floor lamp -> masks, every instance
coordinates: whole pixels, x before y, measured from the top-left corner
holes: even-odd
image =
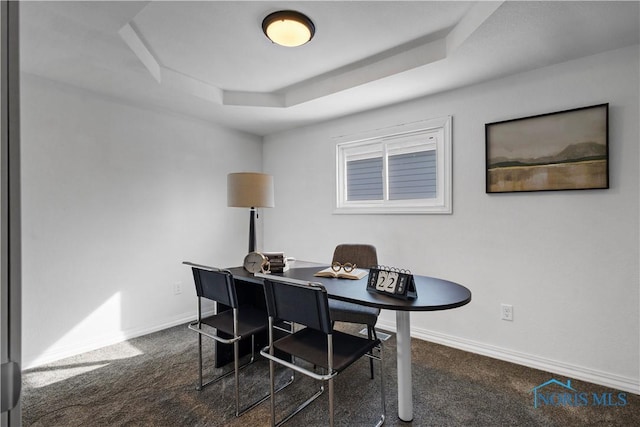
[[[227,177],[227,205],[230,207],[246,207],[250,208],[249,251],[254,252],[256,247],[255,224],[255,220],[256,208],[263,207],[274,207],[274,197],[273,176],[261,173],[245,172],[240,173],[230,173]]]

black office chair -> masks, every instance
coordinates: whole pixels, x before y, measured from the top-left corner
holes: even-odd
[[[380,308],[369,307],[348,302],[330,299],[329,302],[332,320],[342,322],[362,324],[366,325],[369,339],[373,339],[377,338],[375,327],[380,312]],[[340,244],[335,248],[332,263],[335,262],[342,264],[348,263],[355,264],[358,268],[367,269],[378,265],[377,254],[376,248],[372,245],[364,244]],[[371,361],[370,366],[371,378],[374,378],[373,361]]]
[[[230,272],[212,267],[208,267],[184,262],[192,267],[198,303],[197,308],[197,319],[188,325],[188,328],[198,333],[199,371],[197,390],[201,390],[208,385],[212,384],[230,375],[235,373],[235,388],[236,416],[239,416],[268,398],[269,393],[241,410],[240,406],[239,385],[239,370],[254,362],[254,354],[255,334],[268,329],[268,321],[267,314],[262,310],[247,306],[239,307],[233,277]],[[203,368],[202,337],[210,338],[222,344],[233,344],[234,364],[233,369],[203,384]],[[239,363],[239,340],[251,336],[251,359],[240,367]],[[214,315],[203,318],[201,303],[203,298],[214,301],[216,306]],[[231,308],[218,313],[218,303]]]
[[[380,383],[382,412],[376,426],[382,425],[386,417],[384,380],[382,357],[382,343],[378,338],[370,339],[333,330],[327,293],[322,284],[306,283],[295,280],[274,277],[264,279],[265,293],[269,318],[269,345],[259,352],[270,361],[271,401],[271,426],[279,426],[290,419],[324,392],[324,382],[328,382],[329,394],[329,414],[330,426],[334,426],[334,378],[363,355],[380,361]],[[291,413],[276,423],[275,406],[275,362],[315,379],[323,382],[323,387]],[[277,321],[290,321],[306,327],[280,339],[274,340],[274,327]],[[296,359],[304,360],[315,368],[321,368],[321,373],[295,364]],[[372,354],[375,348],[378,355]]]

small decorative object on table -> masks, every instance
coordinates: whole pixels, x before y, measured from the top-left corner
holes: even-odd
[[[362,269],[358,269],[356,264],[348,263],[342,264],[338,262],[333,262],[332,266],[319,271],[314,274],[314,276],[319,277],[323,277],[340,278],[347,279],[358,280],[364,277],[368,274],[367,270]]]
[[[259,272],[264,273],[268,273],[270,270],[270,264],[268,258],[263,254],[259,252],[249,252],[245,257],[243,265],[245,269],[251,273],[255,273]]]
[[[396,267],[378,266],[370,268],[369,277],[367,284],[367,290],[373,292],[384,294],[395,297],[406,299],[413,299],[417,298],[417,294],[414,277],[409,270],[394,268]]]
[[[283,252],[263,252],[262,254],[266,257],[270,265],[270,273],[281,273],[285,272],[289,270],[289,266],[287,262],[287,258],[285,257]]]

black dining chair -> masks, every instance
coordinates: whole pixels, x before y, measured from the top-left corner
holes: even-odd
[[[382,342],[376,338],[367,338],[334,330],[326,290],[321,284],[304,282],[278,277],[264,279],[265,295],[269,320],[269,345],[259,352],[270,361],[271,425],[278,426],[289,420],[324,392],[324,383],[328,382],[329,396],[329,425],[334,426],[334,378],[363,356],[379,361],[380,373],[381,414],[376,426],[382,425],[386,417],[385,394],[382,355]],[[323,382],[321,388],[291,413],[276,422],[275,399],[275,367],[276,363]],[[278,321],[289,321],[305,327],[278,339],[274,338],[274,327]],[[299,360],[307,361],[307,365],[295,364]]]
[[[380,312],[379,308],[365,306],[343,301],[330,299],[329,306],[333,321],[362,324],[367,326],[367,331],[369,339],[374,339],[377,337],[375,328]],[[348,263],[355,264],[357,268],[368,269],[378,265],[377,254],[375,246],[367,244],[341,244],[335,247],[332,264],[336,262],[343,264]],[[370,368],[371,378],[374,377],[373,361],[371,361]]]
[[[242,409],[240,407],[239,384],[239,370],[254,362],[255,335],[268,328],[268,318],[266,312],[249,306],[239,306],[233,277],[230,272],[213,267],[202,266],[185,262],[192,267],[197,297],[197,319],[188,325],[189,329],[198,333],[198,348],[199,366],[197,391],[234,373],[235,379],[235,402],[236,410],[235,415],[239,416],[269,398],[269,393]],[[202,340],[204,336],[220,343],[233,345],[233,369],[203,383],[203,363]],[[239,341],[251,336],[251,359],[240,367],[239,363]],[[202,299],[214,301],[215,305],[215,314],[203,318],[202,309]],[[219,304],[229,307],[226,311],[218,312]]]

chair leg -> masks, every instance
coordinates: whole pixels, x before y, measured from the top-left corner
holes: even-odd
[[[275,420],[275,370],[274,361],[270,360],[269,362],[270,374],[270,393],[271,399],[270,403],[271,415],[271,426],[273,427],[276,425]]]
[[[240,408],[239,385],[239,341],[235,341],[233,345],[234,347],[234,366],[235,390],[236,412],[236,416],[240,416]]]
[[[239,382],[240,381],[236,380],[236,401],[237,407],[236,412],[236,416],[240,416],[254,408],[265,401],[270,398],[270,393],[265,395],[242,409],[240,409],[239,390]],[[252,352],[251,357],[251,361],[241,366],[238,366],[237,370],[239,371],[254,361],[255,336],[252,335],[251,338]],[[276,393],[290,385],[293,381],[293,376],[289,381],[280,386],[279,388],[275,389],[274,393]],[[240,364],[239,363],[239,354],[236,359],[236,363]],[[236,373],[236,378],[239,378],[239,372]],[[234,343],[239,345],[239,342]]]
[[[379,346],[379,359],[380,373],[379,371],[380,378],[381,406],[382,412],[379,420],[375,427],[380,427],[384,424],[386,417],[386,405],[385,386],[384,375],[383,352],[383,346],[382,341]]]
[[[275,424],[275,427],[279,427],[287,422],[296,415],[304,409],[315,400],[323,394],[324,390],[324,385],[322,385],[318,391],[304,402],[299,405],[299,406],[286,416]],[[274,405],[273,414],[273,420],[275,420],[275,407]],[[277,394],[277,389],[276,392]]]
[[[334,382],[333,378],[332,378],[328,380],[329,396],[329,423],[330,427],[334,427]]]
[[[370,325],[367,325],[368,338],[371,340],[373,339],[377,339],[377,336],[375,332],[375,327]],[[374,380],[374,372],[373,359],[369,357],[370,371],[370,378]]]
[[[203,367],[202,346],[202,337],[199,333],[198,336],[198,345],[199,367],[199,371],[198,384],[196,388],[197,390],[201,390],[203,387]]]

